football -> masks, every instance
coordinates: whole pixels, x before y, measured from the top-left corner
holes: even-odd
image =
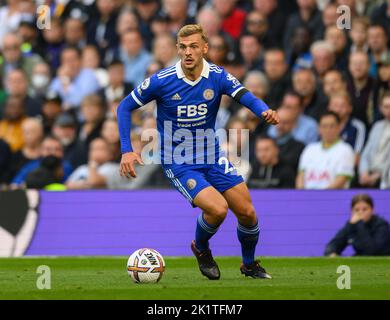
[[[154,249],[146,248],[142,248],[132,253],[128,260],[127,265],[127,270],[130,277],[137,283],[156,283],[161,280],[162,277],[165,270],[165,263],[163,258],[161,254]]]

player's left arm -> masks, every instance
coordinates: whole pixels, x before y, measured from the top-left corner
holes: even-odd
[[[229,73],[224,72],[220,75],[222,75],[222,79],[221,83],[222,87],[222,93],[226,94],[230,96],[236,101],[249,109],[260,118],[262,118],[268,123],[275,125],[279,123],[279,116],[275,110],[270,109],[266,103],[262,100],[258,98],[252,93],[248,90],[233,76]]]

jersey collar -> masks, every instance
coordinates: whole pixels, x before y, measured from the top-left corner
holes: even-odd
[[[203,60],[203,69],[199,78],[194,81],[190,80],[186,78],[183,70],[182,69],[180,59],[176,64],[176,70],[177,76],[180,80],[181,79],[187,83],[192,86],[194,86],[198,83],[199,83],[202,78],[202,77],[207,78],[209,77],[210,70],[210,66],[208,62],[204,59]]]

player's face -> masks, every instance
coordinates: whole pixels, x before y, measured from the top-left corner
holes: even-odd
[[[202,38],[200,34],[194,34],[187,37],[180,37],[177,44],[178,54],[180,56],[183,68],[189,70],[193,70],[202,64],[203,58],[208,52],[208,46],[206,42]]]

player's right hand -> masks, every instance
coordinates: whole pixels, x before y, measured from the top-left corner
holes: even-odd
[[[120,176],[130,178],[130,176],[134,178],[136,177],[136,173],[134,167],[134,163],[136,162],[142,165],[144,164],[141,158],[137,153],[133,152],[123,153],[122,156],[120,166]]]

